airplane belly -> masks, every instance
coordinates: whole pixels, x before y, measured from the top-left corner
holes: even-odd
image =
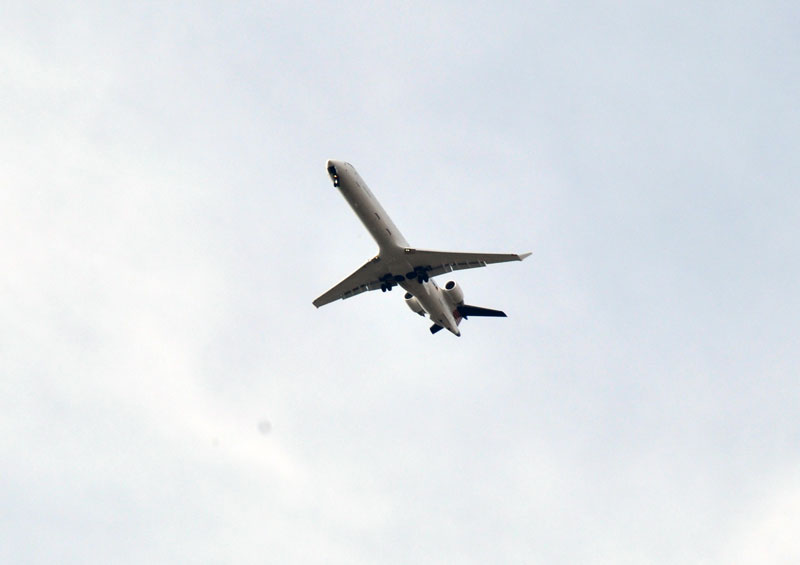
[[[450,308],[440,288],[432,282],[426,282],[420,283],[415,279],[408,279],[398,284],[414,296],[433,322],[441,326],[458,335],[457,322],[450,311]]]
[[[378,244],[381,249],[389,247],[407,247],[408,244],[383,208],[374,198],[366,187],[356,177],[343,176],[339,187],[342,194],[356,214]]]

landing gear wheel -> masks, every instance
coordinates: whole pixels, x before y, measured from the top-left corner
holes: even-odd
[[[407,278],[411,280],[416,279],[419,284],[429,281],[429,277],[428,272],[429,268],[420,266],[415,268],[413,272],[407,274]]]

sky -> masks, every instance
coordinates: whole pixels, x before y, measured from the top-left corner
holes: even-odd
[[[224,2],[7,2],[0,22],[0,520],[1,563],[379,563],[715,564],[796,563],[800,558],[800,227],[800,9],[792,2],[569,2],[404,2],[400,3]],[[525,261],[454,273],[470,304],[506,310],[508,319],[470,319],[461,325],[462,337],[428,333],[428,324],[405,307],[400,293],[369,293],[316,310],[310,302],[375,254],[376,245],[326,176],[327,158],[352,162],[412,245],[432,249],[534,254]]]

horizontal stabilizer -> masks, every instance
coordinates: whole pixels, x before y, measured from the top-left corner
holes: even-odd
[[[502,311],[468,305],[463,305],[456,307],[461,316],[466,319],[470,316],[483,317],[507,317],[507,315]]]
[[[434,334],[443,329],[443,327],[437,324],[433,324],[430,328],[430,332],[433,334]]]

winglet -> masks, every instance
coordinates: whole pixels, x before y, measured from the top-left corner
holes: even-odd
[[[532,252],[527,252],[518,255],[520,261],[524,260],[532,254]]]

